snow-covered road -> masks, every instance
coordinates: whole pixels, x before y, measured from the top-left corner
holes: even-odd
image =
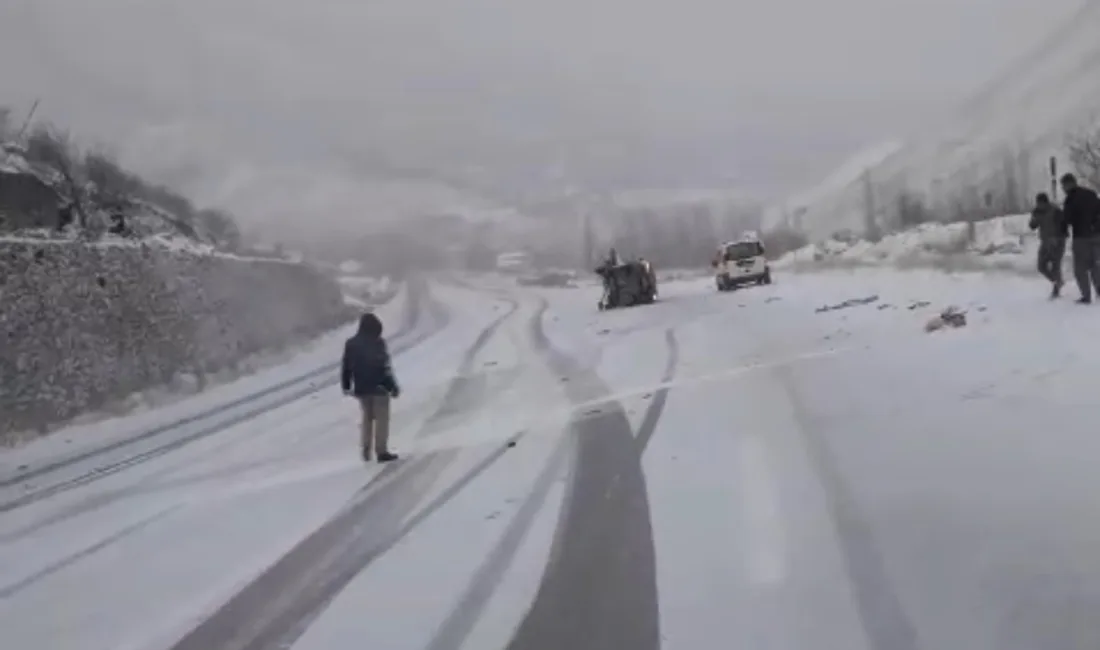
[[[1045,299],[1043,283],[1016,278],[868,271],[786,275],[772,286],[719,295],[708,280],[666,284],[657,305],[597,313],[597,289],[534,290],[488,277],[438,281],[410,296],[407,323],[394,307],[396,363],[405,393],[396,404],[394,444],[403,459],[389,466],[363,465],[356,453],[356,409],[323,374],[293,383],[332,360],[317,355],[267,372],[265,403],[246,399],[264,388],[225,388],[222,400],[241,403],[218,411],[215,396],[98,425],[67,446],[68,431],[0,456],[0,637],[3,647],[70,650],[336,650],[630,649],[1021,650],[1100,647],[1100,495],[1100,310]],[[927,334],[927,319],[951,303],[968,310],[969,326]],[[828,312],[818,308],[873,296],[878,300]],[[168,432],[126,442],[165,424]]]

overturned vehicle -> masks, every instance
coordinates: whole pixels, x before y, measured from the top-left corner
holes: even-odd
[[[599,304],[600,310],[644,304],[652,304],[657,298],[657,285],[656,276],[649,262],[644,260],[637,260],[618,264],[606,263],[597,268],[596,272],[603,280],[604,292]]]

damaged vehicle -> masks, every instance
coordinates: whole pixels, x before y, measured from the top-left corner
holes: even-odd
[[[657,286],[656,275],[650,263],[643,259],[621,263],[614,263],[618,260],[610,260],[597,268],[596,273],[603,279],[604,292],[598,306],[599,310],[653,303],[657,297]]]

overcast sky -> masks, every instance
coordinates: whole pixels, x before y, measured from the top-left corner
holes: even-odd
[[[437,180],[475,188],[736,184],[751,192],[774,195],[809,184],[863,144],[896,137],[965,99],[1086,0],[142,0],[0,0],[0,101],[23,110],[41,96],[41,114],[92,140],[110,143],[120,156],[208,202],[232,207],[251,223],[285,230],[293,222],[327,230],[460,199],[460,193],[423,185]]]

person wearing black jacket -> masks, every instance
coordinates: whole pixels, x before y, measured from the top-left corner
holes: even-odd
[[[1073,174],[1066,174],[1060,179],[1065,195],[1063,211],[1067,226],[1072,234],[1072,252],[1075,277],[1081,293],[1081,298],[1076,302],[1083,304],[1091,304],[1094,289],[1100,294],[1100,199],[1095,191],[1080,186]]]
[[[1057,298],[1064,283],[1062,273],[1062,263],[1068,231],[1062,210],[1052,203],[1046,193],[1039,193],[1036,197],[1036,203],[1029,222],[1030,230],[1037,230],[1040,243],[1037,262],[1038,272],[1052,283],[1051,298]]]
[[[387,462],[398,459],[388,448],[390,412],[390,399],[399,397],[400,389],[393,372],[389,352],[382,336],[383,326],[379,318],[370,312],[361,317],[356,335],[347,340],[342,360],[341,380],[343,391],[357,399],[362,408],[361,447],[363,460],[370,462],[372,446],[376,447],[378,462]]]

